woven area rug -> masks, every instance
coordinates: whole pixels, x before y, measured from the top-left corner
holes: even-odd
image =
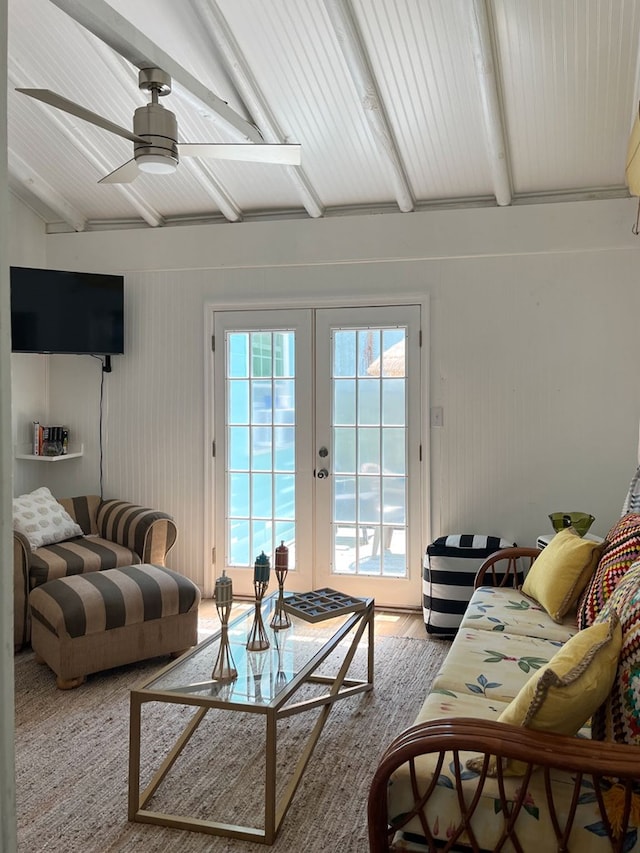
[[[166,660],[159,659],[91,676],[82,687],[69,691],[58,691],[51,671],[35,662],[31,651],[16,655],[16,748],[19,853],[92,853],[156,851],[253,853],[266,848],[260,844],[127,821],[129,688],[153,674]],[[343,700],[334,706],[272,850],[282,853],[367,853],[366,803],[370,782],[383,749],[405,727],[412,723],[450,645],[443,640],[377,637],[375,651],[375,691]],[[255,817],[262,798],[264,722],[255,716],[211,710],[152,801],[153,809],[232,822],[262,825]],[[194,710],[185,706],[146,705],[149,716],[142,748],[143,767],[161,758]],[[295,760],[316,717],[316,711],[283,720],[278,729],[278,758],[283,777]],[[365,648],[359,649],[351,670],[352,676],[364,676]]]

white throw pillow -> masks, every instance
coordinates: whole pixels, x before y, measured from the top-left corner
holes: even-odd
[[[47,487],[42,487],[32,492],[13,499],[13,528],[27,538],[33,551],[42,546],[63,541],[83,534],[82,528],[74,521],[64,508],[53,496]]]

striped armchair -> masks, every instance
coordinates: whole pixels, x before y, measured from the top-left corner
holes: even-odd
[[[77,574],[143,563],[165,566],[165,557],[177,539],[177,528],[171,515],[120,500],[104,500],[95,495],[57,499],[83,530],[84,536],[32,550],[26,537],[14,530],[14,644],[16,651],[30,641],[31,628],[28,602],[30,590],[50,580]]]

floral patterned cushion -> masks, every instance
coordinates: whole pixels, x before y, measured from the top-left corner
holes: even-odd
[[[496,634],[479,629],[460,629],[453,643],[441,670],[433,681],[432,690],[452,690],[458,694],[468,693],[472,695],[482,696],[493,701],[508,702],[515,698],[532,673],[541,668],[551,660],[562,644],[556,641],[500,633]]]
[[[439,719],[472,718],[497,721],[533,674],[538,674],[568,640],[577,634],[576,624],[568,617],[559,625],[539,606],[512,589],[482,588],[475,590],[459,632],[416,719],[416,723]],[[480,774],[466,765],[479,754],[460,750],[445,753],[442,764],[438,752],[416,756],[416,779],[406,763],[392,775],[388,795],[390,821],[402,822],[402,817],[413,812],[416,790],[418,798],[435,782],[434,792],[428,797],[422,811],[434,840],[425,838],[425,826],[420,815],[413,816],[394,837],[393,850],[424,851],[456,838],[456,849],[514,849],[510,842],[504,845],[503,803],[511,806],[522,799],[523,807],[516,821],[519,850],[558,850],[558,840],[547,801],[545,775],[540,769],[533,772],[524,791],[522,776],[487,777],[478,791]],[[598,797],[616,793],[614,782],[603,781],[604,795],[596,794],[591,780],[552,769],[549,774],[558,824],[564,828],[576,812],[563,848],[588,853],[611,851],[598,805]],[[622,849],[631,850],[636,844],[640,822],[632,818]],[[466,811],[469,803],[478,801],[471,818],[461,814],[461,803],[455,780],[460,778]],[[590,728],[584,725],[576,736],[590,738]],[[574,801],[574,783],[580,786],[578,800]]]
[[[435,793],[427,801],[426,810],[435,839],[447,843],[460,820],[459,804],[455,787],[456,759],[467,803],[473,799],[479,774],[466,768],[467,761],[478,754],[461,750],[455,756],[448,751],[441,767],[437,766],[438,754],[420,756],[416,761],[419,789],[423,790],[438,772]],[[518,837],[523,850],[556,850],[558,846],[546,800],[544,774],[536,771],[531,777],[525,794],[524,809],[518,820]],[[504,702],[491,700],[484,695],[454,691],[433,690],[427,698],[415,722],[455,717],[470,717],[495,720],[507,706]],[[589,853],[611,850],[611,846],[601,830],[602,826],[592,785],[586,778],[582,784],[575,820],[566,849]],[[498,779],[486,779],[478,806],[470,822],[478,849],[495,850],[503,829]],[[406,764],[393,774],[389,791],[389,818],[406,814],[414,802],[409,771]],[[572,806],[573,779],[570,774],[552,769],[551,776],[556,807],[563,823]],[[424,851],[429,849],[418,817],[414,817],[394,840],[394,850],[409,850]],[[522,781],[521,777],[505,777],[505,799],[513,804],[521,793]],[[469,845],[469,837],[464,832],[459,844]],[[583,728],[578,736],[589,737],[589,728]]]
[[[611,610],[615,611],[620,619],[622,630],[622,645],[613,687],[605,701],[595,713],[592,721],[593,739],[640,745],[640,560],[632,566],[613,592],[605,607],[595,621],[599,622],[607,619]]]
[[[466,694],[481,697],[492,702],[510,703],[501,711],[499,719],[510,724],[574,735],[603,700],[612,685],[621,642],[621,633],[617,617],[613,627],[606,623],[576,634],[566,643],[466,628],[459,631],[443,666],[433,682],[432,691],[444,695],[450,693],[459,698]],[[513,762],[508,771],[518,775],[524,772],[523,766]]]
[[[621,518],[607,534],[604,551],[593,577],[578,602],[577,623],[580,629],[592,625],[619,582],[634,562],[640,558],[640,514],[630,513]]]
[[[565,642],[577,632],[575,616],[567,615],[559,625],[547,614],[542,606],[523,595],[517,590],[506,588],[480,587],[473,595],[461,624],[462,628],[476,628],[499,633],[505,633]]]

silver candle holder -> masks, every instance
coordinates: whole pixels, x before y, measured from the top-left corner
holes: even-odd
[[[272,619],[270,623],[270,627],[275,630],[281,630],[291,627],[291,621],[289,615],[284,606],[284,585],[288,572],[288,549],[282,541],[280,546],[275,549],[275,572],[278,580],[279,590]]]
[[[262,616],[262,601],[269,584],[270,568],[270,561],[263,551],[259,557],[255,560],[254,575],[254,583],[255,605],[254,620],[247,640],[246,649],[250,651],[263,651],[269,648],[270,644],[267,635]]]
[[[211,676],[212,680],[220,682],[229,682],[235,680],[238,675],[230,648],[228,633],[228,622],[233,600],[232,580],[223,571],[222,576],[215,581],[214,598],[221,625],[220,641],[218,654]]]

